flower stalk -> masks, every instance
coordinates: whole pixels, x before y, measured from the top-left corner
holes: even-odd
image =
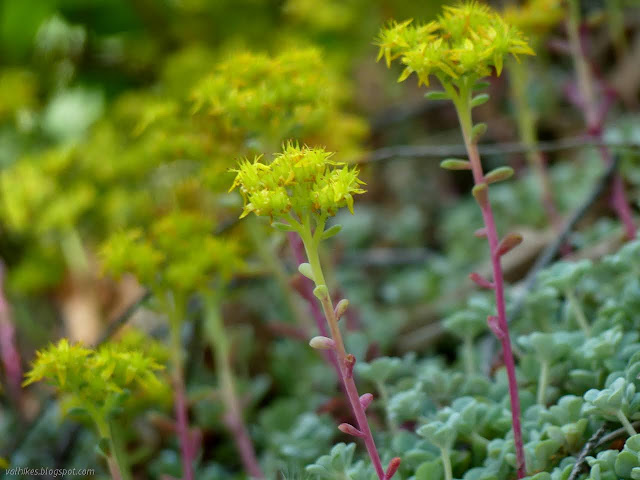
[[[298,235],[302,241],[307,261],[299,265],[300,273],[312,281],[315,287],[312,293],[320,302],[326,324],[315,315],[321,335],[311,339],[310,345],[326,353],[333,353],[337,367],[337,372],[351,406],[358,427],[345,423],[338,427],[342,432],[363,439],[377,476],[381,480],[390,480],[398,468],[401,460],[397,457],[391,460],[385,473],[364,411],[373,398],[371,394],[359,395],[353,377],[353,371],[356,361],[355,356],[346,352],[338,322],[349,304],[343,300],[334,308],[320,260],[319,248],[322,241],[338,233],[341,227],[337,225],[325,230],[327,219],[335,215],[340,208],[346,207],[353,213],[353,195],[364,193],[357,168],[350,168],[341,162],[333,161],[331,153],[319,148],[303,147],[290,143],[283,147],[283,152],[275,155],[274,161],[266,165],[258,157],[252,162],[245,160],[234,170],[237,174],[231,189],[238,188],[244,199],[244,209],[241,218],[251,213],[261,216],[269,216],[275,228]],[[290,238],[296,257],[301,260],[295,237]],[[310,297],[312,309],[316,301]]]
[[[515,364],[508,327],[504,294],[504,283],[501,260],[500,244],[494,217],[488,195],[489,186],[486,180],[477,146],[477,137],[474,139],[471,109],[471,86],[467,85],[457,90],[452,86],[443,82],[445,89],[453,101],[457,112],[475,184],[474,191],[476,199],[481,209],[484,223],[484,230],[489,246],[493,275],[493,280],[497,312],[497,331],[501,332],[497,339],[501,342],[503,353],[503,358],[508,378],[513,430],[516,453],[518,478],[526,476],[525,458],[520,420],[521,412],[515,368]]]
[[[365,412],[352,375],[353,367],[353,355],[349,356],[346,351],[332,301],[328,292],[321,265],[318,249],[324,227],[324,219],[316,225],[316,230],[312,234],[310,225],[303,221],[299,231],[313,275],[314,281],[316,287],[315,292],[321,304],[330,333],[331,337],[335,344],[334,350],[339,368],[340,376],[357,423],[359,435],[363,440],[379,480],[385,480],[385,474],[368,422]]]
[[[230,344],[222,320],[219,303],[212,295],[208,295],[205,300],[206,306],[206,330],[210,344],[214,352],[217,372],[225,408],[224,422],[232,436],[241,459],[244,469],[252,478],[261,479],[265,478],[257,459],[251,438],[243,418],[241,402],[237,394],[234,377],[230,361]]]
[[[580,32],[581,17],[579,0],[569,0],[569,18],[567,26],[567,30],[571,55],[573,59],[579,95],[578,105],[582,111],[587,129],[587,136],[594,141],[600,141],[602,137],[607,107],[602,103],[598,105],[593,78],[581,39]],[[636,239],[636,229],[631,209],[626,197],[622,177],[617,171],[613,176],[612,181],[611,203],[625,229],[626,235],[629,240]],[[598,150],[605,166],[609,166],[614,161],[607,146],[599,145]]]
[[[171,337],[171,343],[170,348],[172,364],[172,369],[171,378],[174,389],[174,409],[176,417],[176,429],[179,439],[180,444],[183,473],[184,480],[194,480],[194,473],[193,462],[195,455],[193,442],[189,433],[188,410],[188,406],[184,376],[184,357],[180,332],[180,324],[173,322],[170,327]]]

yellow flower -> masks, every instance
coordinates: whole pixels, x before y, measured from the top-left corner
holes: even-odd
[[[252,162],[245,160],[241,161],[238,168],[233,171],[237,174],[231,189],[238,188],[244,200],[244,208],[241,218],[252,212],[259,216],[267,216],[272,219],[285,217],[294,213],[300,220],[309,214],[325,218],[336,214],[337,210],[346,206],[353,213],[353,195],[365,192],[360,186],[364,183],[358,178],[358,171],[355,167],[351,169],[340,162],[331,159],[333,154],[321,148],[302,147],[289,143],[284,148],[283,152],[276,155],[271,164],[264,164],[259,156]]]
[[[534,54],[522,34],[517,28],[506,23],[502,17],[485,5],[472,1],[443,7],[443,12],[437,20],[424,25],[412,25],[411,20],[400,23],[394,22],[382,30],[376,43],[380,48],[378,59],[385,58],[388,66],[394,60],[399,58],[405,68],[398,80],[403,81],[414,72],[417,76],[420,84],[429,85],[429,76],[436,76],[441,82],[455,85],[472,83],[480,78],[490,75],[492,67],[500,76],[505,56],[522,54],[529,55]]]

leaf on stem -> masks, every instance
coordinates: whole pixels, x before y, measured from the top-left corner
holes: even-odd
[[[311,280],[314,281],[314,278],[311,266],[309,263],[303,263],[299,265],[298,270],[302,275]]]
[[[342,225],[338,224],[336,224],[331,227],[323,232],[321,238],[324,240],[332,237],[339,233],[342,229]]]
[[[339,430],[345,434],[361,438],[365,437],[364,436],[364,434],[358,429],[352,425],[347,423],[343,423],[338,426]]]
[[[362,395],[361,395],[359,399],[361,405],[364,410],[366,410],[373,400],[374,396],[370,393],[366,393]]]
[[[485,94],[480,94],[475,97],[471,100],[471,107],[473,108],[482,105],[488,101],[490,97],[489,94],[483,93]]]
[[[336,320],[340,320],[340,319],[346,311],[349,305],[349,303],[348,299],[343,299],[339,301],[334,310],[334,314],[336,318]]]
[[[486,123],[479,123],[475,125],[474,125],[471,132],[472,142],[476,142],[479,138],[481,136],[487,131],[487,127]]]
[[[388,465],[387,469],[385,473],[385,480],[390,480],[394,475],[397,471],[400,465],[401,461],[400,457],[393,457],[395,458],[391,459]]]
[[[295,228],[289,224],[281,222],[272,222],[271,226],[277,230],[284,232],[291,232],[295,231]]]
[[[460,159],[452,158],[448,158],[440,163],[440,167],[449,170],[471,170],[471,164],[469,161]]]
[[[506,180],[513,176],[514,172],[513,168],[506,166],[500,167],[488,172],[485,176],[485,181],[489,184],[498,182]]]
[[[474,186],[472,190],[472,194],[480,206],[482,208],[486,208],[488,204],[488,185],[485,183],[481,183]]]
[[[490,329],[495,336],[498,340],[502,340],[505,338],[505,334],[501,328],[499,324],[499,320],[497,316],[490,315],[487,319],[487,323]]]
[[[446,100],[452,98],[446,92],[442,91],[430,91],[425,94],[425,98],[429,100]]]
[[[482,288],[488,289],[492,289],[496,287],[495,286],[494,283],[483,277],[483,276],[476,272],[473,272],[469,274],[469,278],[477,285]]]
[[[314,295],[320,300],[322,301],[326,300],[329,296],[328,288],[324,285],[318,285],[313,291]]]
[[[480,238],[485,238],[487,235],[486,227],[482,227],[482,228],[475,230],[474,235],[475,237]]]
[[[513,233],[509,233],[501,240],[497,248],[497,254],[500,256],[504,255],[520,244],[523,240],[522,234]]]
[[[314,336],[309,342],[309,344],[312,348],[320,350],[335,350],[335,342],[333,339],[323,336]]]

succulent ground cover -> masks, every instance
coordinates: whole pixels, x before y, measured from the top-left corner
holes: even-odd
[[[640,241],[635,238],[640,195],[639,156],[638,5],[626,0],[607,1],[605,6],[574,0],[531,0],[506,6],[491,2],[279,1],[65,2],[0,4],[0,458],[3,478],[78,478],[70,469],[91,470],[79,478],[216,480],[265,479],[389,480],[640,479]]]

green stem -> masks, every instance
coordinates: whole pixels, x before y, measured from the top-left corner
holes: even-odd
[[[574,314],[579,325],[582,329],[587,337],[591,335],[590,331],[590,327],[583,310],[573,290],[568,288],[565,292],[565,295],[569,302],[570,309]]]
[[[225,404],[225,423],[232,436],[246,472],[253,478],[260,479],[264,478],[253,445],[243,418],[242,406],[235,387],[235,382],[230,359],[230,344],[220,312],[219,300],[210,294],[206,299],[206,320],[205,327],[216,361],[216,367],[223,399]]]
[[[531,169],[536,173],[541,189],[542,201],[550,221],[555,228],[559,230],[561,220],[556,209],[550,177],[541,153],[536,147],[538,142],[535,116],[526,96],[528,84],[527,66],[523,62],[512,60],[509,63],[511,95],[515,105],[516,120],[521,141],[527,147],[526,158]]]
[[[473,337],[469,335],[465,335],[463,343],[463,356],[465,365],[465,369],[468,375],[474,374],[476,370],[474,362],[474,352]]]
[[[545,405],[546,397],[546,390],[549,382],[549,378],[550,366],[548,361],[542,361],[538,385],[537,396],[537,403],[541,405]]]
[[[444,469],[445,480],[451,480],[453,479],[451,459],[449,449],[441,448],[441,457]]]
[[[622,425],[630,436],[636,435],[637,433],[630,422],[629,421],[626,416],[621,410],[617,410],[616,415]]]
[[[96,423],[100,437],[107,440],[109,445],[109,451],[106,459],[110,474],[113,480],[127,480],[131,478],[129,474],[120,462],[118,455],[118,451],[114,441],[109,423],[105,421],[96,421]]]
[[[251,219],[246,224],[252,244],[257,252],[261,260],[267,269],[275,278],[284,298],[290,313],[297,323],[307,331],[312,331],[314,327],[308,316],[304,314],[296,300],[289,282],[287,273],[282,266],[282,263],[276,260],[277,258],[276,252],[265,242],[263,237],[258,230],[257,219]]]
[[[393,419],[389,410],[389,395],[386,387],[382,381],[376,381],[376,387],[380,394],[381,399],[383,404],[386,415],[387,422],[390,430],[394,433],[398,433],[398,425]]]

